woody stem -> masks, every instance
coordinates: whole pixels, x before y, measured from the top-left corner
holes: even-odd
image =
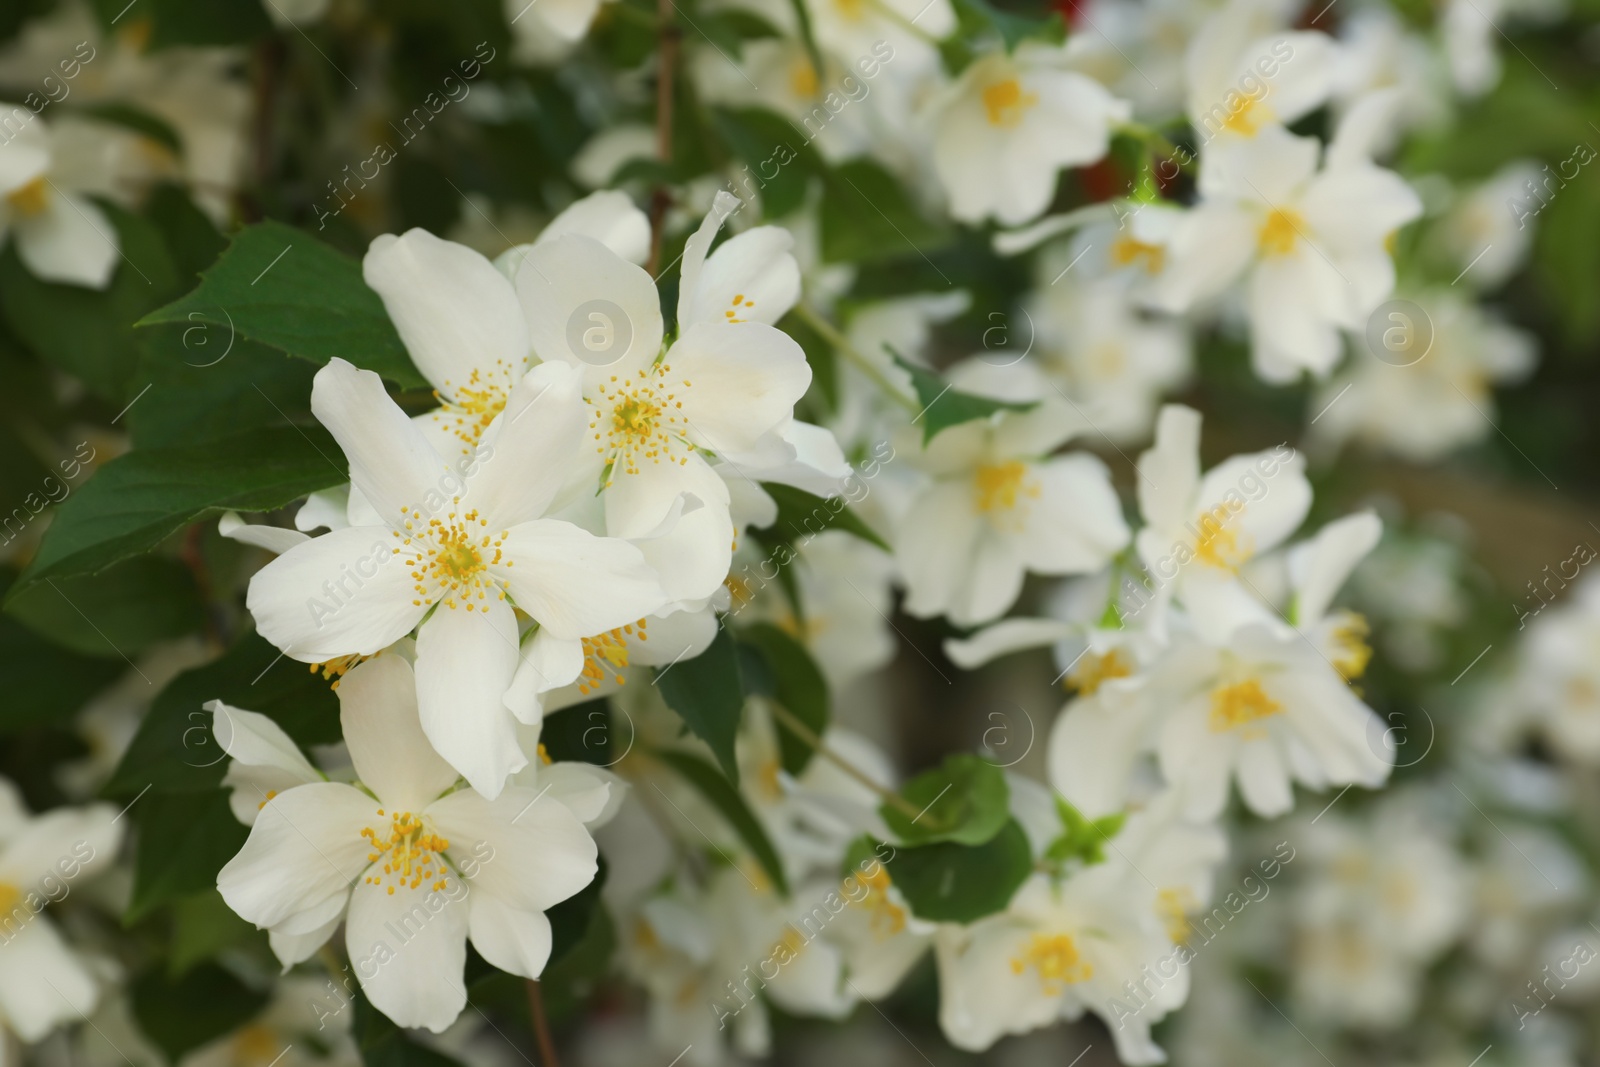
[[[808,726],[785,708],[775,702],[767,702],[773,715],[782,725],[820,755],[833,763],[853,779],[876,794],[886,803],[914,821],[923,814],[900,794],[879,784],[830,747]]]
[[[681,33],[674,19],[675,6],[672,0],[658,0],[659,49],[656,110],[656,156],[664,165],[671,163],[674,90],[674,75]],[[666,185],[658,185],[653,192],[650,212],[651,232],[651,246],[647,270],[654,277],[660,264],[666,212],[671,198]]]
[[[892,399],[914,414],[919,410],[915,401],[907,397],[887,379],[877,365],[851,343],[848,338],[806,303],[802,301],[795,306],[794,313],[820,335],[842,355]]]
[[[559,1067],[554,1045],[543,1000],[540,982],[536,979],[526,979],[527,996],[540,1056],[544,1067]]]

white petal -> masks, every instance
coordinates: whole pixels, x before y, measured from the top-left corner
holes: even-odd
[[[496,577],[505,583],[518,607],[559,637],[573,639],[597,634],[656,612],[667,602],[659,582],[636,547],[618,539],[597,537],[569,523],[543,519],[514,527],[503,542],[504,557],[516,566],[495,568]]]
[[[478,469],[468,478],[463,507],[478,509],[488,520],[490,528],[502,529],[542,516],[566,480],[576,462],[588,418],[579,392],[580,376],[564,363],[546,363],[532,369],[513,389],[504,410],[484,433],[477,455]]]
[[[243,848],[218,874],[218,889],[233,911],[259,927],[274,927],[294,915],[314,909],[349,886],[368,865],[369,841],[359,833],[364,826],[379,826],[378,803],[351,786],[330,782],[302,785],[277,796],[262,809]]]
[[[117,811],[112,805],[100,803],[80,808],[57,808],[29,821],[0,849],[0,881],[26,891],[46,877],[57,876],[72,868],[76,875],[92,867],[107,867],[114,862],[123,827],[116,825]]]
[[[1328,523],[1309,543],[1299,546],[1289,556],[1289,568],[1296,591],[1296,623],[1304,628],[1310,628],[1323,618],[1332,599],[1356,565],[1375,547],[1382,533],[1382,524],[1374,512],[1366,511]]]
[[[905,612],[919,618],[945,613],[957,599],[971,569],[985,525],[973,507],[971,487],[963,481],[938,484],[914,500],[901,523],[895,543],[895,558],[907,585]]]
[[[455,782],[457,774],[432,747],[419,722],[417,683],[412,666],[402,654],[384,653],[355,667],[342,678],[338,689],[341,729],[358,779],[389,809],[418,812]]]
[[[606,520],[606,531],[612,536],[633,539],[656,537],[669,532],[674,517],[681,517],[685,505],[681,498],[686,493],[698,504],[709,506],[725,514],[730,500],[727,485],[702,456],[691,452],[681,464],[666,462],[642,462],[635,471],[613,471],[610,483],[602,495]]]
[[[268,931],[269,946],[282,965],[282,973],[286,974],[293,966],[308,959],[329,941],[343,918],[341,913],[325,924],[307,933],[292,933],[274,929]]]
[[[1016,535],[1016,543],[1027,568],[1041,574],[1087,573],[1098,569],[1129,542],[1130,535],[1106,465],[1096,456],[1078,453],[1056,458],[1031,469],[1042,493],[1026,514],[1023,531]]]
[[[466,1005],[467,997],[463,981],[469,906],[462,883],[451,875],[446,890],[400,888],[390,895],[388,886],[362,883],[353,892],[346,927],[346,951],[365,995],[373,1006],[401,1027],[424,1027],[438,1034],[454,1022]]]
[[[790,250],[794,242],[788,231],[776,226],[759,226],[729,239],[707,259],[686,301],[680,298],[678,329],[682,333],[692,324],[752,321],[773,324],[793,307],[800,297],[800,270]]]
[[[574,202],[556,216],[541,233],[535,244],[541,243],[567,233],[575,233],[595,239],[629,262],[642,266],[648,257],[651,233],[648,218],[625,193],[602,189]]]
[[[336,439],[348,460],[351,483],[395,530],[403,526],[402,507],[418,505],[449,470],[443,460],[385,391],[380,377],[372,371],[360,370],[336,357],[315,374],[311,410]]]
[[[544,361],[558,360],[600,370],[646,366],[659,352],[663,330],[658,291],[648,273],[592,238],[570,233],[534,245],[518,270],[516,288],[530,331],[534,352]]]
[[[490,798],[498,794],[509,776],[527,765],[527,758],[517,743],[513,716],[503,701],[517,668],[519,653],[516,618],[509,604],[492,598],[467,606],[443,603],[419,630],[417,642],[416,694],[422,729],[436,751],[477,790]]]
[[[547,796],[562,803],[585,825],[594,828],[604,825],[616,813],[627,791],[627,784],[616,775],[602,768],[579,762],[565,761],[540,768],[538,781],[540,789],[548,789]]]
[[[665,595],[674,602],[701,601],[719,590],[727,575],[732,561],[733,524],[727,508],[680,497],[661,529],[652,536],[632,539],[649,566],[660,576]],[[641,481],[643,476],[623,476],[618,485]]]
[[[295,514],[294,522],[297,530],[310,533],[320,528],[339,529],[351,524],[348,517],[350,486],[346,485],[309,494],[305,503]]]
[[[719,190],[714,198],[712,206],[700,225],[687,241],[681,259],[679,298],[677,311],[680,333],[695,321],[692,315],[692,303],[698,288],[700,275],[715,236],[729,216],[742,209],[744,203],[730,192]]]
[[[1137,761],[1148,745],[1148,711],[1139,696],[1109,690],[1070,704],[1057,719],[1051,731],[1047,756],[1050,784],[1089,819],[1097,818],[1123,809],[1128,802]]]
[[[349,527],[314,538],[276,557],[250,579],[246,601],[261,634],[291,657],[307,662],[319,662],[349,654],[371,655],[409,633],[427,608],[414,604],[413,580],[402,559],[396,557],[392,532],[376,527]]]
[[[692,440],[714,452],[737,460],[741,452],[752,449],[763,435],[779,427],[793,415],[793,406],[805,393],[811,381],[811,371],[801,347],[785,333],[765,324],[752,322],[735,324],[696,324],[687,329],[666,356],[675,376],[691,382],[682,395]]]
[[[526,978],[538,978],[548,960],[552,945],[552,930],[548,919],[542,912],[518,910],[503,903],[486,891],[479,890],[469,897],[469,931],[474,946],[487,962],[504,971]]]
[[[953,663],[965,670],[972,670],[994,660],[1013,653],[1035,648],[1049,647],[1066,638],[1082,635],[1083,625],[1049,618],[1013,618],[1003,620],[977,632],[965,639],[949,638],[944,643],[944,651]]]
[[[218,531],[222,536],[278,554],[282,553],[309,539],[307,535],[299,531],[262,524],[248,524],[235,512],[225,512],[218,524]]]
[[[296,776],[302,785],[325,779],[308,761],[291,738],[276,722],[264,715],[230,706],[219,700],[212,700],[202,706],[213,715],[212,731],[222,748],[233,760],[244,765],[274,767]]]
[[[363,261],[363,280],[379,294],[410,355],[425,378],[445,397],[454,400],[475,371],[514,383],[524,368],[529,350],[528,331],[511,285],[483,255],[463,245],[441,239],[418,227],[398,237],[386,234],[373,240]]]
[[[597,846],[576,816],[562,804],[529,788],[509,785],[493,802],[472,791],[461,790],[438,801],[427,810],[450,844],[448,854],[462,871],[469,871],[473,892],[487,892],[508,906],[525,911],[543,911],[583,889],[597,873]]]
[[[1150,526],[1165,530],[1179,527],[1190,518],[1199,481],[1199,443],[1201,420],[1199,412],[1181,405],[1164,405],[1158,417],[1154,445],[1140,457],[1138,494],[1141,514]]]
[[[85,1018],[95,1009],[100,991],[91,972],[63,940],[50,919],[38,914],[9,936],[0,947],[0,1014],[23,1042],[37,1042],[60,1024]]]
[[[1246,742],[1240,746],[1237,757],[1237,774],[1241,795],[1247,807],[1261,817],[1274,817],[1288,812],[1293,806],[1293,796],[1287,767],[1271,741],[1264,739]]]
[[[89,200],[51,188],[47,206],[39,215],[15,221],[14,236],[18,254],[31,273],[44,280],[102,289],[108,286],[120,259],[120,241],[116,230],[104,213]]]
[[[558,638],[542,627],[522,643],[520,657],[510,685],[503,697],[504,704],[519,722],[531,726],[537,725],[543,720],[542,695],[575,682],[583,669],[584,657],[580,639]]]
[[[42,177],[49,168],[51,160],[51,137],[47,124],[26,107],[0,107],[0,134],[4,139],[4,151],[0,153],[0,196],[8,195]]]

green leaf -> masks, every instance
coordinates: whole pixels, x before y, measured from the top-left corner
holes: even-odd
[[[1086,866],[1105,862],[1104,846],[1119,833],[1126,819],[1126,812],[1117,812],[1091,821],[1058,794],[1055,798],[1056,809],[1064,830],[1045,850],[1044,857],[1059,869],[1070,863],[1078,863]]]
[[[134,887],[124,922],[133,924],[163,904],[215,887],[218,872],[243,846],[249,831],[233,816],[226,791],[217,788],[205,794],[173,794],[150,792],[133,802],[129,811],[138,828],[139,846],[135,853]]]
[[[204,624],[205,608],[190,570],[177,560],[154,556],[127,560],[98,575],[66,577],[37,584],[10,599],[4,610],[35,632],[80,654],[122,660],[155,644],[198,630]]]
[[[987,418],[1001,411],[1027,411],[1037,406],[1037,402],[1016,402],[996,400],[967,393],[954,389],[940,375],[909,362],[897,354],[892,354],[896,364],[910,375],[919,402],[922,406],[923,441],[925,445],[942,430],[967,422]]]
[[[1009,819],[997,834],[984,844],[971,846],[948,842],[898,848],[887,864],[890,877],[917,916],[930,921],[968,923],[1003,910],[1033,868],[1031,849],[1025,832],[1015,819]]]
[[[145,317],[137,325],[205,323],[235,332],[240,336],[321,366],[336,356],[375,372],[405,388],[425,388],[428,384],[413,366],[377,294],[365,285],[360,264],[304,232],[273,220],[246,228],[235,235],[215,265],[203,273],[198,289]]]
[[[268,716],[304,748],[340,740],[338,705],[329,683],[297,661],[287,659],[266,641],[253,633],[242,636],[222,658],[179,675],[158,694],[104,791],[109,796],[133,798],[149,787],[152,794],[210,792],[221,783],[227,760],[212,732],[211,716],[201,705],[213,699]]]
[[[140,330],[139,378],[151,387],[129,411],[126,421],[137,449],[199,444],[238,434],[250,427],[282,427],[287,419],[292,425],[311,426],[310,395],[316,369],[304,361],[290,358],[275,349],[228,335],[226,330],[198,320],[188,327],[169,325]]]
[[[798,719],[818,738],[825,732],[830,718],[830,698],[826,680],[805,646],[788,633],[769,622],[757,622],[741,630],[740,640],[755,647],[764,662],[772,682],[771,691],[765,693]],[[778,721],[778,737],[782,767],[790,775],[800,775],[814,754],[812,746]]]
[[[767,219],[779,218],[798,210],[805,201],[809,176],[821,171],[821,163],[805,133],[787,119],[764,109],[751,108],[736,110],[717,109],[712,112],[713,123],[735,157],[747,167],[745,173],[735,181],[735,190],[759,189],[763,215]]]
[[[741,719],[745,694],[740,674],[737,650],[731,635],[720,625],[713,642],[698,656],[672,664],[655,672],[655,683],[669,707],[678,714],[691,731],[709,746],[729,781],[737,785],[739,777],[735,753],[735,740]]]
[[[260,0],[141,0],[142,15],[151,25],[149,48],[156,49],[177,45],[226,45],[243,44],[272,32],[272,25]],[[116,28],[112,24],[123,12],[126,0],[93,0],[101,21],[108,30]]]
[[[969,39],[990,32],[998,36],[1008,52],[1015,50],[1018,45],[1028,40],[1037,40],[1054,45],[1061,45],[1066,39],[1067,28],[1060,13],[1047,8],[1038,14],[1024,14],[995,7],[985,0],[955,0],[954,4],[958,18],[961,38]]]
[[[576,761],[604,767],[611,767],[630,749],[633,739],[631,726],[623,729],[619,735],[612,734],[615,720],[609,699],[601,697],[544,714],[540,730],[540,742],[553,762]]]
[[[206,964],[195,968],[174,981],[159,969],[150,969],[132,981],[129,993],[133,1016],[140,1030],[175,1062],[185,1054],[245,1024],[264,1009],[268,1000],[267,993],[251,990],[230,972],[214,964]]]
[[[778,505],[777,518],[773,525],[753,532],[766,542],[792,544],[805,541],[826,529],[838,528],[886,551],[892,551],[889,544],[851,510],[843,497],[823,498],[792,486],[765,481],[761,486]]]
[[[877,163],[857,159],[825,172],[825,194],[821,202],[820,217],[822,254],[825,262],[868,262],[909,255],[922,255],[946,242],[952,233],[926,220],[908,198],[901,184]]]
[[[182,186],[168,183],[157,186],[150,194],[145,207],[145,216],[160,229],[172,260],[184,282],[191,284],[205,268],[211,265],[226,246],[226,240],[209,218],[194,202]]]
[[[318,427],[277,427],[250,432],[211,442],[203,449],[181,447],[137,450],[111,460],[59,507],[37,554],[11,591],[11,599],[36,582],[98,572],[122,560],[148,551],[189,523],[216,516],[227,510],[257,512],[280,508],[316,490],[343,482],[347,476],[340,451],[330,435]]]
[[[48,641],[12,618],[0,614],[0,689],[6,696],[0,703],[0,736],[73,717],[99,691],[108,686],[128,669],[123,661],[84,656]],[[9,587],[16,572],[0,567],[0,586]]]
[[[948,756],[940,766],[918,775],[900,790],[900,794],[920,814],[914,819],[890,804],[880,805],[880,813],[891,830],[909,844],[949,841],[965,845],[979,845],[993,838],[1009,820],[1009,788],[1001,769],[978,756],[959,753]]]
[[[172,938],[167,959],[168,978],[178,979],[201,962],[214,958],[219,952],[250,939],[258,940],[262,947],[266,947],[265,933],[237,915],[227,904],[216,889],[211,889],[177,901],[173,907]]]
[[[719,811],[762,866],[767,875],[780,892],[787,896],[788,890],[780,859],[763,828],[738,791],[707,762],[688,753],[669,750],[657,750],[654,755],[675,770]]]
[[[124,406],[140,386],[132,386],[136,364],[134,336],[130,323],[181,291],[182,285],[159,232],[151,223],[111,204],[100,203],[117,231],[121,255],[109,286],[105,291],[42,281],[32,275],[18,258],[14,241],[0,255],[0,307],[16,335],[46,362],[78,379],[114,409]]]
[[[364,995],[354,994],[354,1011],[351,1035],[356,1042],[363,1064],[367,1067],[463,1067],[458,1060],[411,1040],[404,1031],[371,1005]]]

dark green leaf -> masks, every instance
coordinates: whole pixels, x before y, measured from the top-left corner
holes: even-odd
[[[825,173],[826,186],[820,213],[822,254],[825,262],[865,262],[909,255],[925,254],[948,240],[950,233],[925,219],[908,198],[901,183],[876,163],[856,159]]]
[[[145,207],[145,216],[161,230],[171,258],[184,284],[191,284],[205,268],[211,265],[226,246],[226,240],[213,223],[200,209],[181,186],[173,184],[161,184],[152,191]]]
[[[742,716],[744,692],[734,640],[724,627],[719,626],[718,633],[708,648],[698,656],[672,664],[655,672],[655,682],[668,706],[677,713],[691,731],[709,746],[728,779],[736,785],[739,777],[735,753],[735,740]]]
[[[214,888],[174,902],[173,910],[172,937],[167,962],[167,972],[170,978],[177,979],[201,962],[215,958],[219,952],[249,939],[257,939],[265,947],[265,935],[235,913]]]
[[[270,220],[238,232],[215,265],[203,273],[200,286],[186,296],[144,317],[138,325],[207,323],[321,366],[336,356],[375,372],[405,388],[421,388],[427,385],[410,360],[377,294],[364,284],[360,263],[333,250],[310,234]]]
[[[303,664],[285,657],[254,633],[242,636],[222,658],[179,675],[158,694],[105,791],[108,795],[132,798],[149,786],[154,793],[210,792],[221,782],[227,760],[212,732],[211,716],[201,705],[214,699],[270,717],[303,747],[340,740],[337,699],[327,681]]]
[[[772,691],[766,693],[819,738],[826,731],[830,716],[830,699],[826,680],[804,645],[772,623],[758,622],[743,629],[739,638],[759,651],[772,680]],[[778,736],[782,766],[788,774],[797,775],[803,772],[814,752],[812,745],[788,729],[779,721]]]
[[[97,575],[66,577],[37,584],[8,600],[4,611],[41,635],[81,654],[121,661],[153,645],[198,630],[204,623],[205,609],[191,571],[179,561],[158,556],[130,559]]]
[[[111,204],[101,205],[117,230],[121,254],[109,286],[105,291],[40,281],[20,262],[13,241],[0,256],[0,306],[16,335],[45,361],[79,379],[113,408],[120,408],[143,386],[132,384],[137,362],[131,322],[181,291],[182,285],[159,232],[151,223]]]
[[[213,964],[205,964],[190,971],[180,979],[172,980],[159,969],[152,969],[137,977],[130,986],[130,1001],[134,1017],[141,1031],[175,1062],[185,1054],[245,1024],[266,1006],[268,994],[251,990],[230,972]]]
[[[134,886],[125,921],[132,924],[162,905],[215,886],[218,872],[242,847],[249,833],[231,812],[226,791],[217,789],[201,794],[171,794],[152,791],[134,801],[129,811],[138,829],[138,847],[135,854]]]
[[[631,726],[623,728],[620,737],[612,734],[615,719],[608,699],[602,697],[544,714],[540,732],[540,741],[553,761],[576,761],[608,767],[618,761],[632,745]]]
[[[807,135],[788,120],[770,111],[753,109],[713,111],[713,122],[735,157],[745,165],[745,172],[734,182],[736,192],[759,190],[764,218],[772,219],[782,217],[798,210],[805,200],[809,176],[820,171],[820,161],[811,147]]]
[[[708,763],[688,753],[668,750],[657,750],[655,755],[675,770],[693,786],[719,811],[762,866],[768,876],[781,893],[786,895],[788,890],[780,859],[763,828],[737,790]]]
[[[0,736],[71,717],[100,690],[114,682],[128,667],[123,661],[82,656],[44,639],[11,618],[0,614],[0,689],[6,696],[0,703]],[[0,568],[0,582],[8,588],[16,572]]]
[[[1020,824],[1011,818],[994,837],[982,845],[968,846],[950,842],[898,848],[887,866],[892,883],[898,887],[916,916],[930,921],[968,923],[1004,909],[1033,868],[1030,844]]]
[[[965,845],[979,845],[993,838],[1009,820],[1009,788],[1001,769],[978,756],[959,753],[948,756],[940,766],[920,774],[900,790],[900,794],[920,815],[911,818],[897,807],[885,804],[880,807],[880,813],[891,830],[909,844],[949,841]]]
[[[226,330],[197,319],[191,326],[167,325],[140,330],[140,379],[150,384],[149,392],[131,408],[126,420],[137,448],[155,448],[184,445],[194,447],[219,438],[233,436],[250,427],[282,427],[286,419],[301,426],[313,425],[309,402],[315,367],[263,345],[229,336]]]
[[[1058,46],[1066,40],[1066,26],[1060,13],[1046,8],[1037,15],[1023,14],[997,7],[984,0],[955,0],[961,36],[970,39],[991,32],[999,37],[1008,53],[1027,40],[1036,40]]]
[[[1036,402],[1024,403],[996,400],[967,393],[954,389],[938,374],[916,365],[895,354],[895,363],[909,374],[921,408],[924,445],[944,429],[973,420],[986,419],[1000,411],[1027,411],[1036,406]]]
[[[309,493],[344,481],[347,476],[340,451],[330,435],[320,428],[275,427],[210,442],[205,449],[177,448],[136,450],[106,463],[88,482],[61,505],[36,554],[10,595],[46,579],[96,573],[122,560],[148,551],[185,525],[229,511],[258,512],[282,507]]]
[[[761,486],[778,504],[778,516],[773,525],[754,532],[764,540],[789,544],[806,541],[826,529],[838,528],[887,551],[891,550],[889,544],[851,510],[843,497],[823,498],[794,487],[778,483],[766,482]]]

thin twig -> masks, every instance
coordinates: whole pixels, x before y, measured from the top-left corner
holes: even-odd
[[[542,994],[540,983],[537,979],[526,979],[526,985],[528,1001],[543,1067],[560,1067],[550,1031]]]
[[[784,707],[774,702],[767,702],[774,716],[786,728],[798,737],[818,754],[829,760],[855,780],[879,796],[888,804],[914,821],[924,814],[900,794],[881,785],[827,745],[822,738]]]
[[[842,355],[893,400],[910,412],[917,413],[919,409],[916,402],[902,393],[885,377],[880,368],[850,342],[847,337],[803,300],[794,307],[795,314],[820,335]]]
[[[658,160],[665,165],[670,165],[672,158],[672,133],[675,71],[680,41],[680,30],[674,19],[674,6],[672,0],[658,0],[659,40],[659,55],[657,79],[656,147]],[[663,183],[654,189],[651,206],[651,248],[647,270],[654,277],[660,264],[666,212],[671,200],[670,192]]]

